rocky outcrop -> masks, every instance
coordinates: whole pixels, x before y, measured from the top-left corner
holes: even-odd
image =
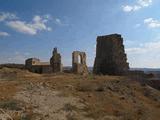
[[[96,56],[93,71],[96,74],[101,74],[118,75],[122,75],[127,73],[129,68],[129,64],[127,62],[127,58],[124,50],[123,39],[120,34],[113,34],[104,36],[99,36],[97,37]]]

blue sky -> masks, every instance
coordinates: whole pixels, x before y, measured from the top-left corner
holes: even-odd
[[[159,10],[160,0],[91,0],[0,0],[0,63],[7,63],[9,62],[24,63],[25,58],[34,57],[40,58],[42,61],[48,61],[50,58],[52,53],[52,49],[56,46],[61,54],[62,56],[63,65],[71,65],[72,61],[71,53],[75,50],[85,51],[87,54],[87,62],[88,66],[93,66],[95,55],[96,36],[101,35],[105,35],[114,33],[118,33],[122,35],[124,39],[125,48],[128,58],[128,62],[130,63],[130,67],[149,67],[160,68],[160,22],[160,15]]]

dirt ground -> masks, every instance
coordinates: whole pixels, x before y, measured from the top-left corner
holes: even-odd
[[[159,120],[160,116],[160,91],[157,90],[149,86],[130,79],[126,77],[121,76],[97,76],[91,75],[83,76],[79,75],[62,73],[56,74],[44,74],[42,75],[31,73],[25,70],[16,69],[12,68],[2,68],[0,71],[0,119],[5,120]]]

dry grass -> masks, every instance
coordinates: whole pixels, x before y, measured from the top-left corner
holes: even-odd
[[[30,91],[34,88],[35,89],[37,85],[43,86],[44,88],[48,88],[54,91],[59,91],[62,93],[58,96],[73,97],[79,98],[81,103],[85,104],[85,108],[81,109],[78,109],[74,106],[67,104],[64,107],[64,111],[75,111],[78,113],[83,111],[86,112],[85,116],[92,119],[96,120],[107,119],[112,120],[110,119],[125,120],[139,120],[137,119],[146,120],[159,120],[160,116],[160,91],[154,89],[147,86],[142,86],[138,82],[129,80],[127,77],[113,76],[97,76],[91,75],[85,76],[70,74],[49,74],[41,75],[30,73],[24,70],[25,71],[14,69],[7,69],[3,70],[0,70],[0,74],[3,75],[3,79],[7,79],[0,82],[0,100],[6,100],[13,101],[12,95],[13,97],[19,91],[25,90]],[[68,120],[77,119],[74,115],[68,114],[67,116]],[[12,72],[12,81],[10,81],[8,75],[10,75]],[[15,77],[13,74],[16,74]]]

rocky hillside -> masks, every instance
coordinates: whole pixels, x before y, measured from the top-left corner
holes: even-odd
[[[4,69],[0,69],[0,119],[9,120],[159,120],[160,116],[160,91],[157,90],[146,84],[137,82],[136,80],[127,77],[113,76],[95,76],[91,75],[85,76],[70,74],[46,74],[42,75],[31,73],[25,70],[6,68],[2,68]]]

